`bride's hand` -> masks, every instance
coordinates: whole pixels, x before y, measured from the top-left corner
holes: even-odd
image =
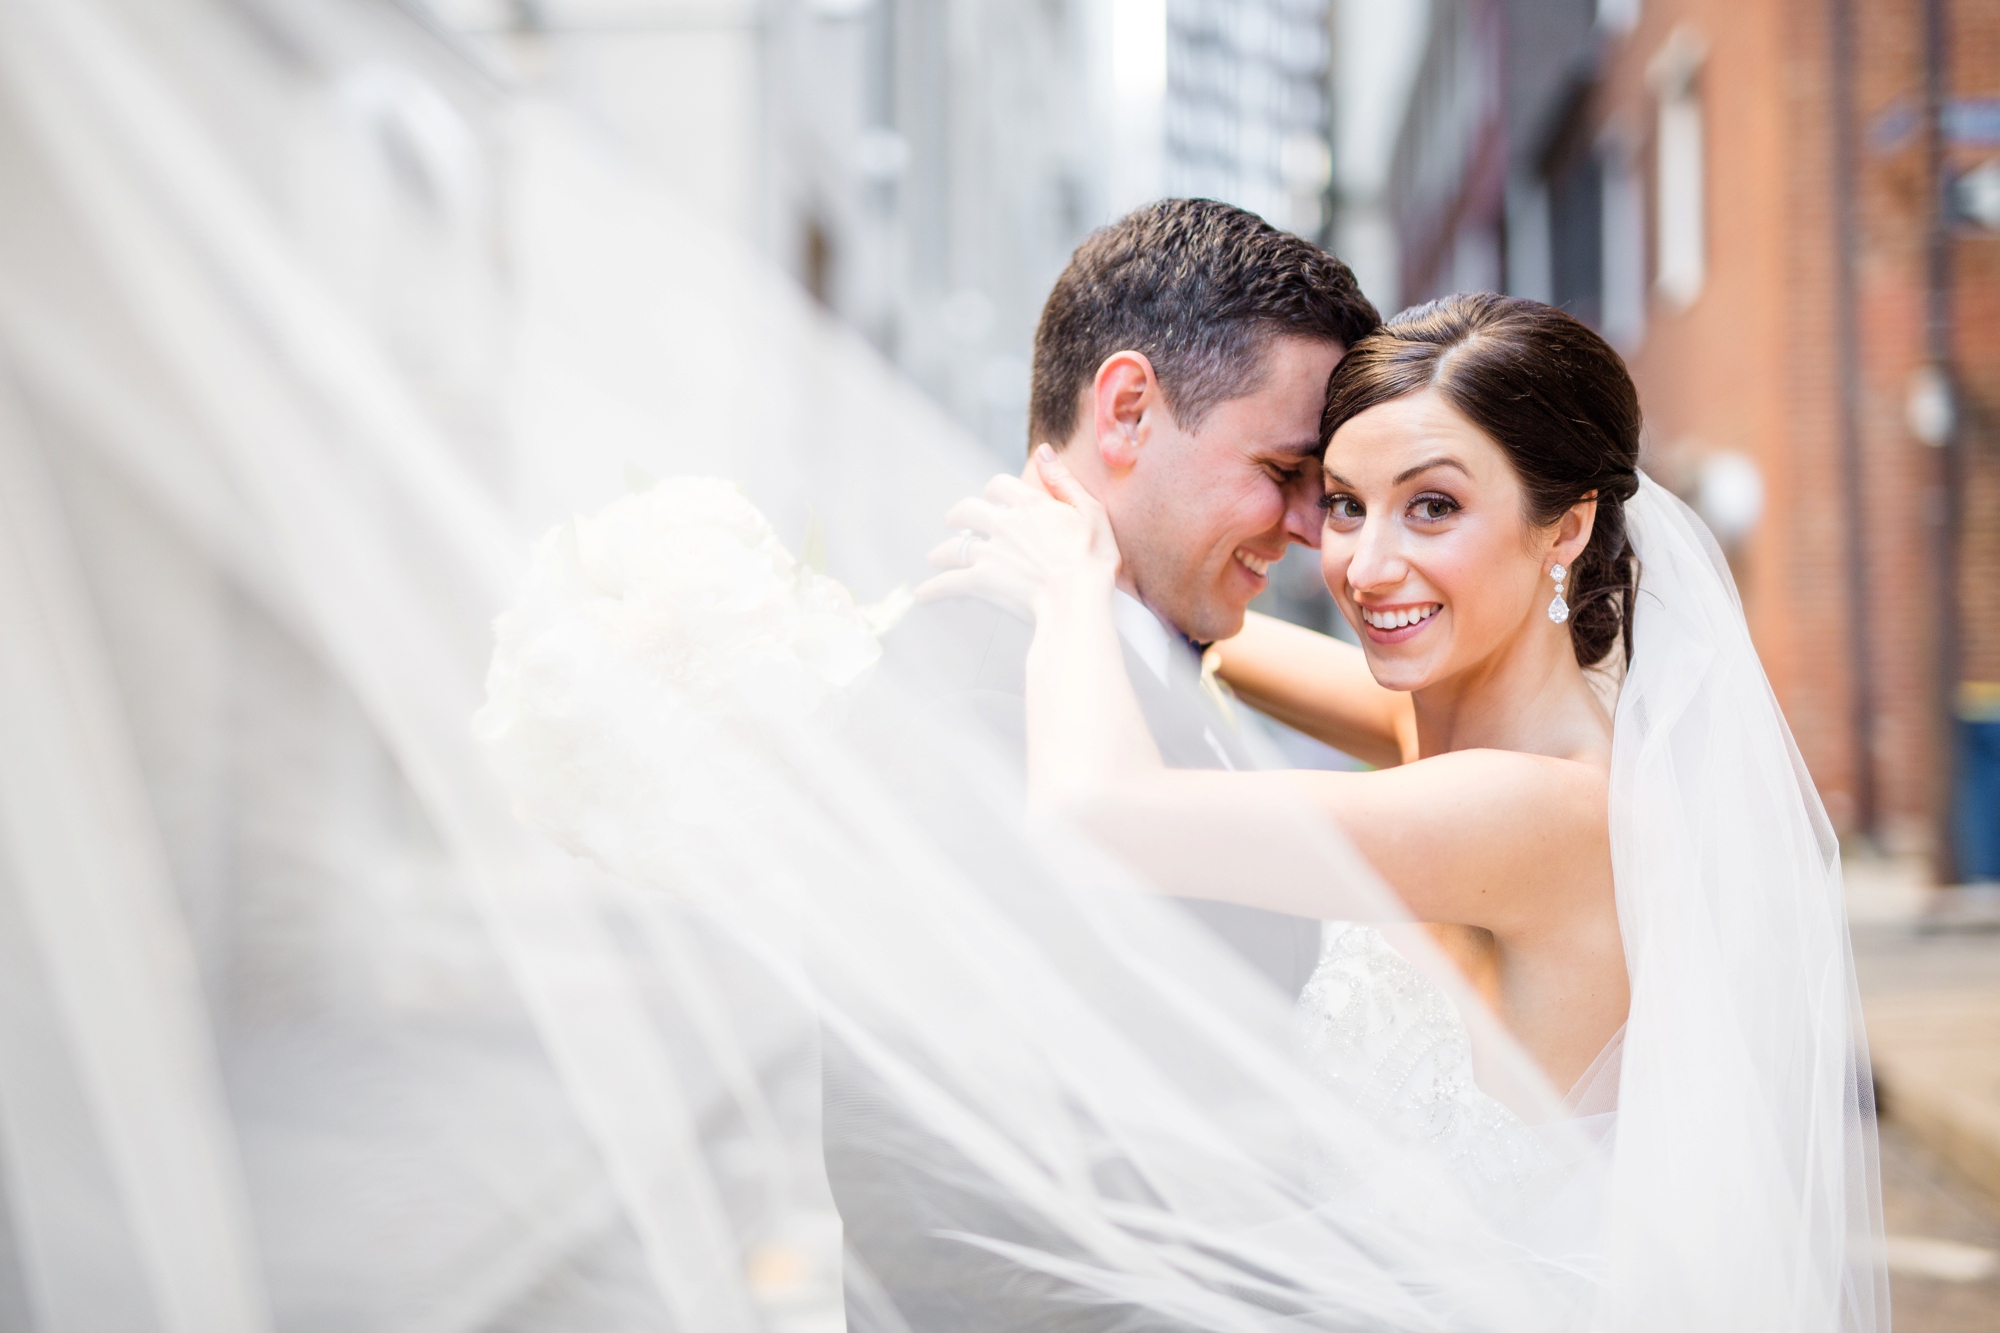
[[[1105,510],[1077,481],[1048,445],[1038,447],[1034,463],[1046,493],[1013,476],[996,476],[981,495],[960,501],[947,515],[947,523],[961,531],[928,553],[928,563],[944,571],[918,587],[915,594],[920,601],[967,595],[981,597],[1031,619],[1039,618],[1055,600],[1072,593],[1108,597],[1120,564],[1116,543]]]

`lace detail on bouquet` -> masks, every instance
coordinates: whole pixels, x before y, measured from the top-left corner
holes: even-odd
[[[1325,925],[1320,959],[1295,1011],[1295,1034],[1305,1063],[1316,1078],[1394,1141],[1438,1154],[1443,1167],[1491,1206],[1510,1213],[1546,1195],[1558,1164],[1537,1132],[1476,1084],[1468,1030],[1451,999],[1369,925],[1331,921]]]

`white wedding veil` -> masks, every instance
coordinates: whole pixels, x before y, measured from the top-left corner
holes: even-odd
[[[0,1003],[0,1325],[39,1330],[952,1328],[908,1292],[983,1308],[995,1326],[1211,1329],[1885,1329],[1868,1092],[1833,844],[1702,528],[1650,482],[1630,508],[1644,579],[1614,758],[1614,851],[1634,992],[1610,1162],[1571,1143],[1552,1089],[1434,955],[1409,952],[1466,1015],[1486,1086],[1531,1123],[1556,1172],[1498,1203],[1300,1070],[1284,997],[1184,914],[1076,838],[1022,826],[1006,760],[942,716],[902,717],[893,683],[813,712],[696,709],[625,668],[581,610],[609,576],[582,546],[530,567],[535,539],[656,476],[731,477],[784,537],[867,601],[917,576],[944,507],[992,468],[940,415],[755,257],[689,219],[554,110],[518,98],[393,7],[338,0],[12,0],[0,17]],[[1395,903],[1337,834],[1300,809],[1284,862],[1246,846],[1235,873],[1316,875],[1354,919],[1394,921]],[[519,603],[543,618],[520,728],[484,715],[496,615]],[[1545,1186],[1606,1200],[1601,1266],[1522,1243]],[[895,1241],[864,1256],[852,1243],[872,1209]]]
[[[1872,1090],[1843,899],[1838,844],[1756,655],[1725,558],[1699,517],[1647,477],[1625,512],[1640,570],[1632,653],[1615,713],[1611,825],[1618,907],[1632,989],[1619,1090],[1618,1140],[1609,1196],[1605,1328],[1888,1328]]]

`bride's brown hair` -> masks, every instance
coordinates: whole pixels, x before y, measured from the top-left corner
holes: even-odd
[[[1322,452],[1340,426],[1371,407],[1431,388],[1502,447],[1524,484],[1531,523],[1549,526],[1573,505],[1596,493],[1597,507],[1592,536],[1569,572],[1570,631],[1577,661],[1587,667],[1599,664],[1622,638],[1627,661],[1632,651],[1631,624],[1639,570],[1627,538],[1623,504],[1637,492],[1641,415],[1636,389],[1620,356],[1602,337],[1565,311],[1532,300],[1488,294],[1450,296],[1403,312],[1351,347],[1329,379],[1319,438]]]

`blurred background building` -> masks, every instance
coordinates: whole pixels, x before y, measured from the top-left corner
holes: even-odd
[[[2000,879],[2000,477],[1993,421],[2000,398],[2000,7],[1988,0],[1229,0],[409,0],[509,78],[577,104],[718,226],[766,253],[1011,465],[1022,456],[1031,333],[1048,287],[1082,236],[1137,203],[1167,193],[1227,198],[1341,253],[1385,312],[1452,291],[1499,289],[1561,304],[1603,331],[1631,361],[1648,412],[1647,467],[1700,509],[1728,550],[1765,663],[1837,826],[1877,847],[1930,857],[1939,882]],[[1283,565],[1276,600],[1295,618],[1332,625],[1311,561]]]
[[[1885,848],[1929,854],[1941,883],[2000,878],[2000,802],[1992,767],[2000,652],[2000,466],[1993,453],[1999,346],[1995,182],[2000,172],[2000,9],[1992,4],[1880,0],[1805,0],[1749,6],[1685,0],[1437,0],[1395,139],[1387,182],[1351,205],[1363,218],[1387,212],[1397,250],[1395,305],[1461,290],[1495,288],[1556,302],[1593,323],[1628,356],[1648,413],[1647,468],[1699,508],[1729,552],[1764,661],[1836,824]]]
[[[656,165],[692,208],[766,252],[1007,461],[1023,456],[1031,336],[1047,289],[1089,230],[1168,192],[1228,198],[1304,235],[1320,236],[1330,215],[1329,0],[431,0],[427,12],[501,70],[582,107],[630,151]]]
[[[2000,181],[2000,7],[1961,0],[1783,0],[1743,7],[1712,0],[1252,0],[431,0],[428,13],[515,79],[580,105],[710,219],[774,259],[1008,462],[1021,457],[1033,326],[1050,283],[1087,230],[1159,194],[1205,194],[1241,204],[1347,257],[1384,311],[1457,290],[1506,290],[1569,307],[1621,346],[1645,394],[1649,468],[1699,508],[1727,547],[1771,678],[1838,828],[1885,848],[1931,856],[1941,883],[2000,878],[2000,601],[2000,469],[1994,457]],[[1277,589],[1292,615],[1330,623],[1305,561]]]

